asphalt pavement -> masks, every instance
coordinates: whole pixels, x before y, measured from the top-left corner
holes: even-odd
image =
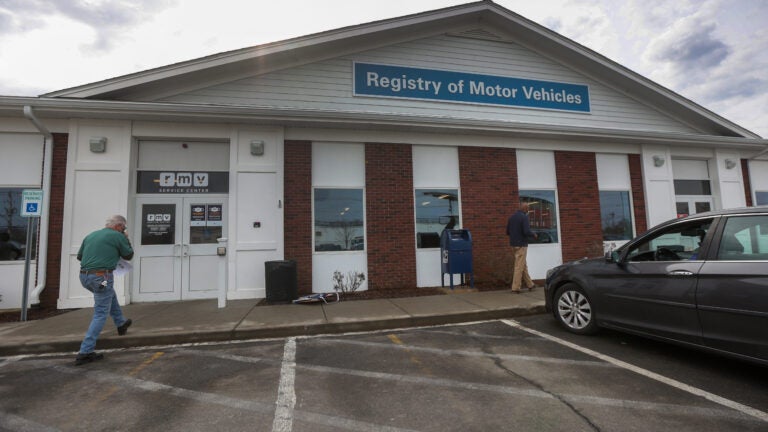
[[[335,303],[259,305],[260,299],[227,301],[225,307],[219,309],[217,299],[171,302],[137,303],[123,306],[124,315],[134,321],[125,336],[119,336],[111,319],[107,322],[97,344],[96,350],[187,343],[258,339],[307,335],[342,333],[447,324],[517,317],[545,312],[543,288],[539,287],[532,291],[514,294],[507,290],[491,291],[478,291],[470,289],[458,289],[442,295],[384,299],[341,301]],[[84,308],[40,320],[0,324],[0,356],[47,353],[76,352],[89,325],[93,312],[92,308]]]

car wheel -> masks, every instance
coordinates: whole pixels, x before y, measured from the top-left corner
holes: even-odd
[[[568,283],[557,290],[554,300],[555,307],[554,314],[557,320],[568,330],[574,333],[581,334],[591,334],[597,332],[596,318],[594,309],[589,299],[582,288],[577,285],[572,283]]]

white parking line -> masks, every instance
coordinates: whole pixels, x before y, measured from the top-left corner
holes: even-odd
[[[7,412],[0,411],[0,429],[5,430],[13,431],[36,432],[58,432],[61,430],[44,425]]]
[[[296,365],[295,361],[296,351],[296,339],[292,337],[286,340],[282,364],[281,368],[279,385],[273,424],[272,428],[273,432],[291,432],[293,423],[294,409],[296,401],[296,397],[294,385],[295,381],[295,373]]]
[[[646,377],[711,401],[740,412],[757,418],[768,423],[768,413],[761,411],[739,403],[708,392],[664,376],[589,349],[572,343],[548,334],[526,327],[513,320],[502,319],[501,322],[513,327],[537,336],[545,338],[549,340],[612,364],[618,367],[623,368]]]
[[[321,373],[351,376],[377,380],[382,380],[428,386],[435,386],[473,391],[493,392],[502,394],[545,399],[553,399],[552,395],[540,390],[502,385],[496,385],[447,379],[405,375],[353,369],[347,367],[343,368],[309,364],[296,364],[297,371],[311,371]],[[715,418],[730,418],[741,420],[752,417],[726,409],[718,409],[675,404],[669,404],[571,394],[560,395],[570,401],[577,403],[652,411],[659,413],[679,414],[684,413],[689,416],[703,416]],[[222,353],[205,350],[193,350],[185,349],[183,353],[247,363],[279,363],[275,360]],[[300,414],[296,413],[295,418],[303,418]],[[409,349],[418,348],[409,344]],[[543,339],[536,337],[539,341]]]
[[[318,343],[329,343],[367,346],[377,348],[406,350],[429,353],[437,355],[449,356],[484,357],[492,357],[510,361],[527,361],[545,363],[562,364],[584,366],[607,367],[612,367],[612,365],[591,360],[577,360],[548,357],[508,354],[490,354],[476,351],[450,350],[417,346],[413,345],[372,342],[366,341],[339,339],[337,338],[319,338],[312,341]]]

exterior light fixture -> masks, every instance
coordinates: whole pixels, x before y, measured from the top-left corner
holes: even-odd
[[[729,170],[734,168],[737,164],[737,163],[735,160],[731,159],[725,159],[725,168]]]
[[[264,149],[265,145],[264,141],[260,140],[254,140],[250,142],[250,151],[251,155],[256,156],[262,156],[264,153]]]
[[[655,167],[660,167],[664,165],[665,164],[665,160],[663,156],[658,155],[654,155],[653,158],[653,163]]]
[[[90,151],[94,153],[104,153],[106,150],[107,137],[91,137],[89,141],[90,147]]]

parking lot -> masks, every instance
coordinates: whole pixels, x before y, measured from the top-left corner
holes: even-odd
[[[603,332],[594,337],[576,337],[559,329],[548,314],[517,319],[381,332],[233,343],[159,347],[108,351],[103,361],[75,368],[70,354],[6,358],[0,364],[0,430],[48,431],[59,430],[120,430],[207,431],[211,430],[306,431],[358,430],[369,431],[483,431],[504,430],[537,431],[765,431],[768,427],[768,374],[764,368],[612,332]]]

